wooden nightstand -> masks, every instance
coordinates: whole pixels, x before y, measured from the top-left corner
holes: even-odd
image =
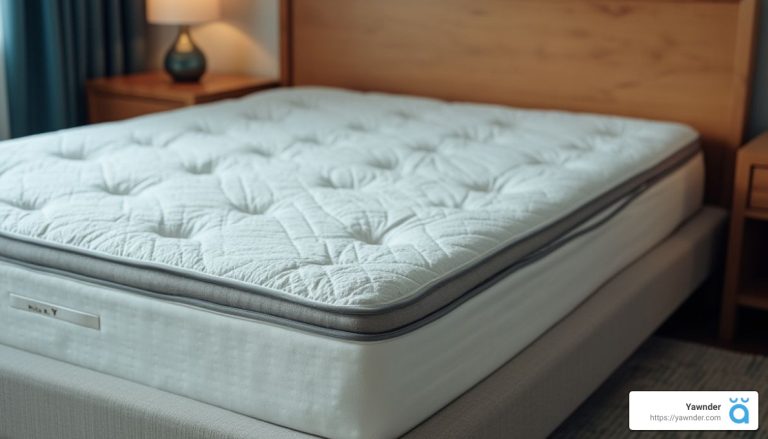
[[[140,74],[100,78],[88,81],[87,88],[89,111],[89,121],[93,123],[119,120],[151,113],[169,110],[201,103],[242,96],[259,90],[279,86],[278,80],[270,78],[254,76],[206,74],[199,83],[175,83],[163,72],[153,72]]]
[[[732,340],[735,330],[737,313],[739,306],[754,308],[768,311],[768,133],[764,133],[739,151],[734,186],[733,206],[731,219],[721,325],[721,339]]]

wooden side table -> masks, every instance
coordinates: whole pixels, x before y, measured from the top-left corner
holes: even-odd
[[[732,214],[731,218],[720,333],[722,339],[727,341],[732,339],[734,335],[739,307],[749,307],[768,311],[768,133],[764,133],[739,151],[735,178]]]
[[[257,76],[206,74],[199,83],[174,83],[164,72],[151,72],[139,74],[99,78],[88,81],[87,86],[89,117],[91,123],[114,121],[161,111],[165,111],[192,105],[224,99],[237,97],[268,88],[279,86],[278,79]]]

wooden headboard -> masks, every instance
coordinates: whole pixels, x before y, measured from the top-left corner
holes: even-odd
[[[282,80],[287,85],[320,85],[421,95],[446,99],[613,114],[686,122],[700,131],[707,158],[707,201],[725,205],[730,198],[735,150],[741,145],[749,95],[758,0],[312,0],[282,0]]]

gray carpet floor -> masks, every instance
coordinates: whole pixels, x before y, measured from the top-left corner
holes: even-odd
[[[702,345],[654,337],[647,342],[551,436],[557,439],[594,438],[768,438],[768,357],[737,353]],[[632,390],[757,390],[761,398],[759,405],[760,430],[756,432],[638,432],[628,430],[628,393]]]

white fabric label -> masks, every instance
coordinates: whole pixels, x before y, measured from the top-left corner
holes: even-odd
[[[80,311],[14,294],[10,294],[10,304],[13,308],[37,314],[43,316],[67,322],[92,329],[100,330],[100,316]]]

